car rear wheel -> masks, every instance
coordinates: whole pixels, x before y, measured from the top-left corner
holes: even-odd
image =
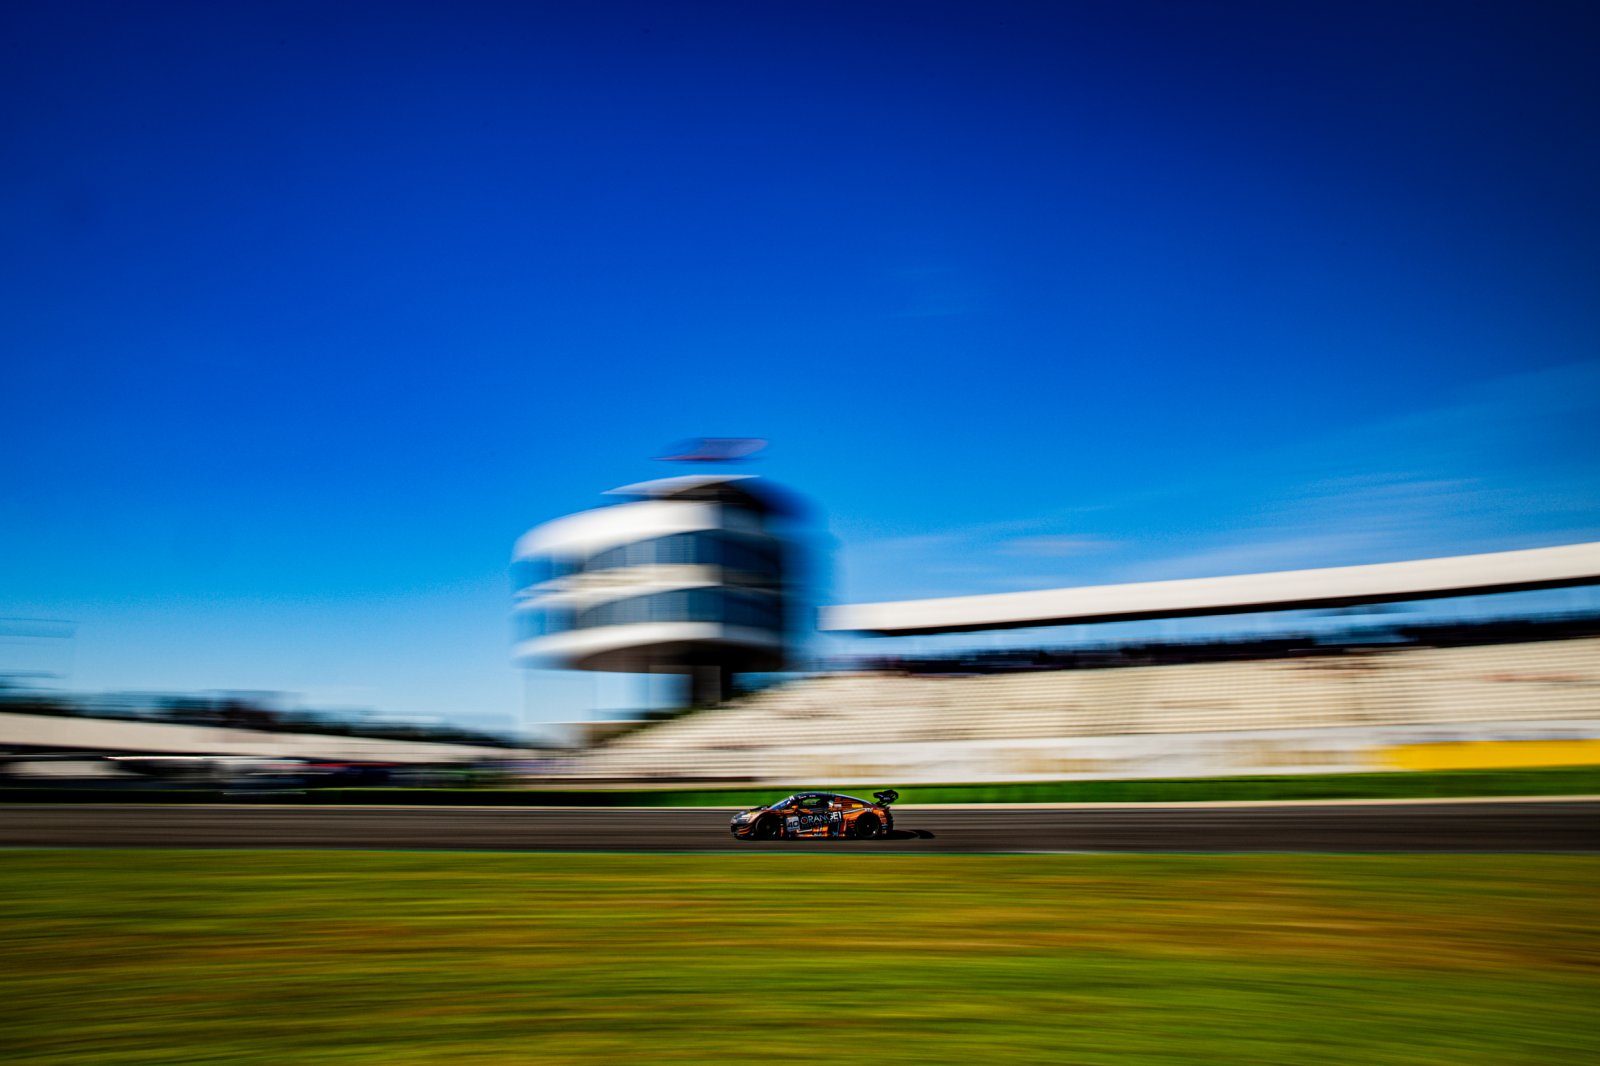
[[[859,838],[874,838],[880,835],[881,829],[881,821],[875,814],[866,814],[857,819],[855,826],[855,835]]]
[[[780,835],[780,826],[777,818],[769,815],[758,819],[751,834],[753,839],[777,839]]]

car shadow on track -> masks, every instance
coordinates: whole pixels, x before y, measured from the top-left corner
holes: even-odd
[[[919,839],[934,839],[934,835],[931,831],[923,830],[913,830],[895,829],[883,834],[882,839],[900,840]]]

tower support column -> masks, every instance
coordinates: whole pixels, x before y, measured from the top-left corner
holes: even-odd
[[[697,708],[717,706],[732,696],[733,670],[725,665],[698,665],[690,669],[690,706]]]

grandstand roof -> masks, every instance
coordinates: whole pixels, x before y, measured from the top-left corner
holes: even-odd
[[[1237,613],[1384,602],[1574,586],[1600,582],[1600,541],[1555,547],[1387,563],[1229,576],[836,606],[824,610],[821,628],[828,631],[910,635]]]

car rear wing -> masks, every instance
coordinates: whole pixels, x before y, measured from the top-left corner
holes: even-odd
[[[899,797],[899,793],[891,789],[873,793],[875,800],[882,805],[887,806],[897,801]]]

